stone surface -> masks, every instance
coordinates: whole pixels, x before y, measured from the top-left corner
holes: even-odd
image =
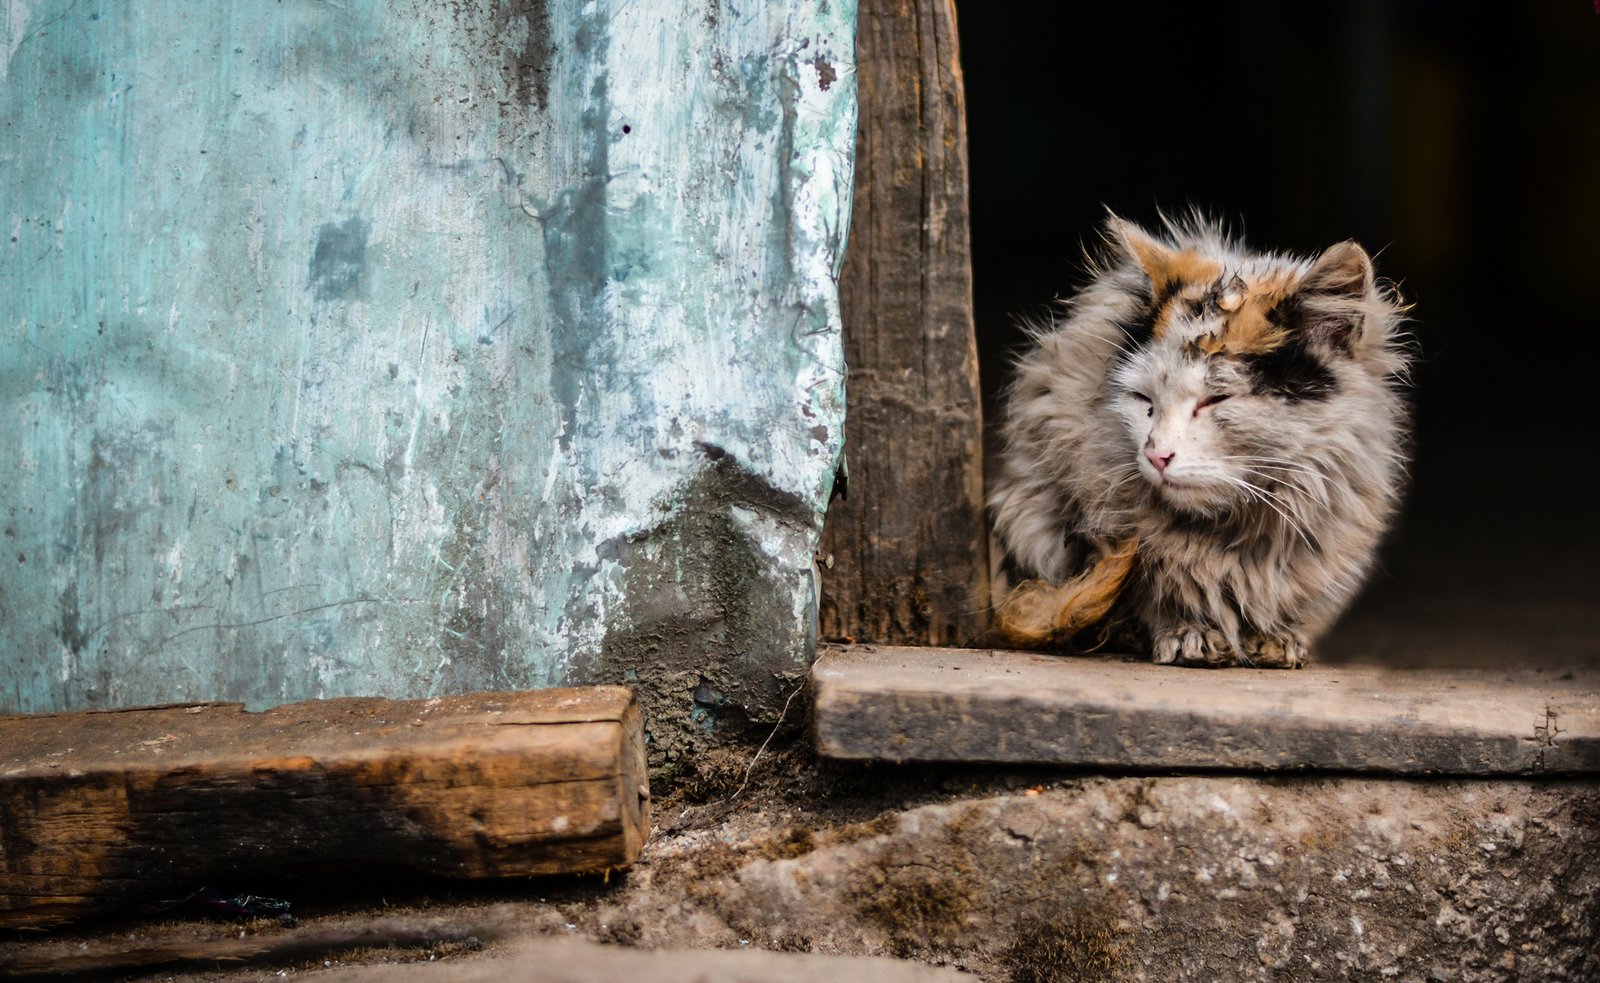
[[[990,981],[1298,981],[1366,980],[1587,983],[1600,975],[1600,787],[1592,782],[1209,777],[1063,779],[1046,775],[1019,776],[1014,793],[985,793],[996,772],[949,775],[942,784],[957,794],[932,804],[823,825],[804,812],[768,815],[764,825],[744,817],[654,842],[623,890],[570,917],[581,931],[647,946],[677,944],[687,931],[708,942],[844,953],[892,954],[962,968]],[[877,772],[862,780],[882,787],[894,778]]]
[[[1391,670],[1368,665],[1316,666],[1303,670],[1191,670],[1116,659],[1063,657],[1018,652],[861,646],[829,648],[813,666],[813,727],[818,750],[829,757],[902,761],[990,761],[1072,765],[1206,769],[1316,769],[1421,774],[1600,774],[1600,673],[1593,669]]]
[[[472,909],[431,917],[323,918],[292,931],[240,932],[219,937],[128,944],[117,939],[98,939],[66,949],[59,945],[34,946],[10,959],[0,953],[0,977],[61,978],[165,969],[164,979],[195,980],[183,971],[201,970],[197,978],[205,979],[204,967],[232,964],[232,972],[208,974],[222,980],[282,979],[290,971],[271,967],[298,964],[295,974],[336,981],[415,981],[419,983],[498,983],[509,980],[537,980],[541,983],[606,983],[635,977],[658,983],[827,983],[861,980],[888,983],[955,983],[976,978],[955,970],[889,958],[784,952],[745,947],[735,950],[644,950],[590,942],[517,905],[504,904],[488,909]],[[347,965],[351,949],[366,950],[373,965]],[[370,958],[374,949],[389,958]],[[321,962],[321,970],[301,968]]]
[[[424,0],[219,4],[169,0],[11,0],[0,16],[0,401],[12,436],[0,446],[0,712],[221,699],[260,705],[343,694],[406,697],[639,677],[665,746],[729,719],[772,716],[812,654],[816,605],[812,558],[843,440],[843,371],[836,286],[849,210],[854,122],[854,3],[748,5],[559,0],[446,5]]]
[[[777,952],[758,949],[726,950],[644,950],[598,945],[573,938],[525,943],[513,955],[464,963],[350,968],[330,974],[330,979],[342,983],[395,980],[404,983],[494,983],[516,979],[537,980],[541,983],[611,983],[624,979],[647,979],[654,983],[844,983],[851,980],[878,983],[955,983],[976,978],[960,971],[889,958]]]

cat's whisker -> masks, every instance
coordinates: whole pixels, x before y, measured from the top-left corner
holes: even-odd
[[[1297,500],[1301,498],[1309,498],[1314,499],[1320,504],[1327,504],[1322,489],[1311,489],[1292,476],[1287,476],[1246,467],[1241,469],[1247,473],[1271,482],[1275,483],[1279,486],[1297,493],[1296,500],[1297,507],[1301,503]]]
[[[1286,502],[1280,505],[1280,499],[1264,489],[1240,478],[1229,478],[1230,482],[1244,489],[1258,501],[1266,505],[1279,515],[1292,531],[1298,534],[1308,548],[1316,549],[1309,538],[1309,534],[1297,515],[1291,515]]]
[[[1240,466],[1240,470],[1295,492],[1298,506],[1311,504],[1298,499],[1309,499],[1320,508],[1328,508],[1330,500],[1331,483],[1323,473],[1311,468],[1294,465],[1265,462],[1253,457],[1236,456],[1219,460],[1235,460],[1249,462]],[[1302,512],[1302,518],[1308,518]]]
[[[1302,462],[1293,462],[1281,459],[1265,458],[1253,455],[1233,455],[1229,456],[1219,456],[1216,460],[1229,461],[1242,461],[1254,466],[1302,473],[1315,476],[1324,481],[1328,480],[1325,473]]]
[[[1290,475],[1296,476],[1300,479],[1314,481],[1319,488],[1324,488],[1331,484],[1330,479],[1323,472],[1313,469],[1271,464],[1257,464],[1247,466],[1277,474]]]
[[[1305,513],[1304,508],[1307,503],[1298,497],[1291,497],[1269,492],[1278,504],[1289,510],[1303,523],[1307,523],[1310,519]],[[1301,486],[1291,481],[1282,481],[1284,487],[1296,490],[1305,491]]]

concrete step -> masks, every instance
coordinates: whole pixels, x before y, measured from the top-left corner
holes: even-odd
[[[1302,670],[1186,669],[1108,658],[1063,657],[1023,652],[858,645],[825,649],[812,669],[814,738],[820,754],[837,759],[940,762],[996,762],[1128,768],[1244,770],[1325,770],[1393,774],[1494,775],[1571,775],[1600,773],[1600,670],[1516,668],[1492,670],[1393,670],[1367,665],[1320,665]]]

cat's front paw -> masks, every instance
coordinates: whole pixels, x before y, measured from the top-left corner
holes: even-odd
[[[1293,669],[1303,667],[1307,660],[1307,646],[1304,639],[1297,633],[1289,631],[1263,635],[1249,634],[1243,641],[1244,650],[1239,657],[1239,664],[1261,668],[1278,668]]]
[[[1194,625],[1180,625],[1176,628],[1156,633],[1153,646],[1153,662],[1164,665],[1177,664],[1189,666],[1220,667],[1235,665],[1235,653],[1225,637],[1217,630]]]

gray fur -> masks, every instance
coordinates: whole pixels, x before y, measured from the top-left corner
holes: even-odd
[[[1407,366],[1402,307],[1391,289],[1374,279],[1368,255],[1353,243],[1340,243],[1313,260],[1246,251],[1211,225],[1170,223],[1161,238],[1113,217],[1108,224],[1106,257],[1092,264],[1092,280],[1053,320],[1033,328],[1033,349],[1022,357],[1006,399],[1000,474],[989,499],[997,538],[1015,567],[1027,576],[1061,584],[1131,535],[1139,538],[1138,552],[1118,609],[1146,628],[1157,663],[1295,666],[1353,598],[1371,568],[1376,547],[1396,512],[1405,471],[1406,407],[1400,391]],[[1303,374],[1331,383],[1323,388],[1264,387],[1249,350],[1202,351],[1207,340],[1231,337],[1228,304],[1262,284],[1278,284],[1273,318],[1292,313],[1277,353],[1294,352]],[[1148,269],[1153,255],[1181,254],[1218,274],[1213,282],[1182,282],[1161,337],[1141,343],[1126,332],[1159,295]],[[1173,453],[1163,475],[1145,451]]]

